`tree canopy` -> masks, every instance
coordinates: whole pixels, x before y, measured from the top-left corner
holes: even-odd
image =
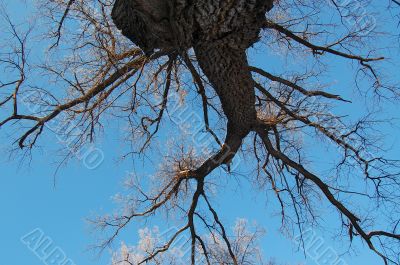
[[[125,247],[114,259],[115,264],[143,264],[151,261],[158,265],[178,236],[188,234],[191,247],[191,263],[210,264],[261,264],[258,248],[255,244],[260,231],[250,232],[243,221],[236,224],[234,231],[235,237],[231,237],[213,203],[219,197],[214,190],[221,178],[230,180],[235,175],[252,183],[258,192],[266,192],[276,198],[283,231],[293,235],[300,233],[309,225],[318,225],[324,217],[319,214],[326,202],[335,210],[343,240],[361,240],[387,264],[400,264],[400,167],[398,158],[391,157],[383,145],[385,125],[396,124],[393,113],[381,115],[382,110],[392,110],[399,99],[399,84],[398,1],[351,0],[201,1],[174,0],[169,1],[57,0],[39,0],[34,23],[14,24],[13,16],[2,11],[3,21],[7,25],[6,42],[1,44],[0,67],[5,74],[0,81],[0,132],[4,126],[13,130],[11,143],[27,154],[39,144],[43,134],[51,131],[70,139],[66,159],[88,142],[94,142],[107,125],[107,119],[119,119],[128,125],[123,128],[126,138],[120,140],[131,148],[124,158],[138,160],[160,148],[159,166],[149,180],[135,175],[128,184],[129,194],[121,199],[123,206],[120,212],[93,220],[98,227],[106,231],[106,239],[98,245],[103,249],[108,247],[129,224],[137,219],[147,219],[161,212],[175,214],[182,224],[165,242],[158,242],[142,253],[135,253],[135,247]],[[336,68],[349,63],[354,70],[352,88],[340,89],[331,80],[341,80],[340,72]],[[325,172],[314,168],[322,163],[312,161],[319,147],[326,144]],[[187,124],[203,128],[196,134],[184,134]],[[275,65],[255,63],[258,55],[271,60]],[[200,113],[200,124],[192,124],[191,117]],[[36,82],[33,76],[40,76],[48,82]],[[240,167],[248,169],[246,174],[239,174]],[[296,67],[291,67],[289,61],[298,60]],[[168,256],[163,264],[174,264]],[[171,142],[169,134],[180,137]],[[198,232],[207,231],[207,239]],[[178,133],[169,132],[180,127]],[[236,160],[245,156],[241,164]]]

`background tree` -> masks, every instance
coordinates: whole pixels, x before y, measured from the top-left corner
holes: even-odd
[[[206,264],[244,264],[240,260],[241,254],[235,250],[235,240],[230,237],[211,200],[213,185],[220,178],[235,174],[230,170],[238,151],[254,158],[246,166],[254,166],[254,174],[245,176],[263,190],[270,190],[279,202],[283,228],[294,233],[302,231],[305,224],[318,224],[320,200],[328,201],[337,212],[342,228],[350,239],[359,238],[386,263],[399,264],[399,169],[397,160],[383,155],[385,151],[378,142],[379,135],[376,131],[385,121],[375,118],[373,111],[355,121],[344,116],[351,100],[335,93],[322,79],[339,60],[347,60],[357,67],[355,86],[368,104],[398,100],[396,62],[383,56],[393,51],[395,32],[383,32],[376,24],[376,18],[388,18],[396,12],[397,1],[381,2],[369,0],[351,1],[319,0],[287,0],[273,1],[176,1],[42,0],[38,5],[38,16],[52,29],[44,40],[53,39],[40,66],[29,62],[29,41],[34,41],[31,28],[24,31],[3,15],[8,24],[10,43],[3,47],[0,62],[9,79],[1,81],[1,127],[12,126],[15,130],[16,143],[23,151],[32,149],[55,120],[62,117],[64,126],[55,131],[65,137],[72,137],[67,153],[67,157],[85,143],[95,141],[96,132],[101,131],[106,117],[117,117],[129,123],[128,141],[132,146],[132,156],[144,154],[153,146],[161,130],[178,119],[176,110],[181,100],[196,99],[202,111],[204,127],[213,143],[211,152],[203,152],[184,142],[171,144],[149,186],[132,180],[130,196],[122,200],[125,204],[120,214],[98,218],[95,224],[111,233],[99,247],[107,247],[131,221],[163,211],[173,212],[181,218],[182,226],[165,242],[151,250],[138,263],[157,261],[157,257],[167,252],[177,237],[187,232],[190,236],[192,265],[201,254]],[[303,71],[278,73],[250,65],[246,51],[253,44],[261,53],[279,49],[284,55],[283,60],[301,54],[304,65]],[[327,139],[340,159],[334,166],[334,176],[314,174],[307,157],[313,152],[306,139],[323,142]],[[29,76],[40,73],[49,80],[48,87],[29,83]],[[200,235],[202,228],[221,239],[218,246]],[[348,202],[367,201],[369,206],[374,205],[372,213]],[[368,4],[376,7],[374,16],[359,9]],[[228,171],[220,176],[214,170],[225,165]],[[37,30],[45,36],[47,30]]]

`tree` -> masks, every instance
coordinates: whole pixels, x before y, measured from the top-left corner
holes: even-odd
[[[250,231],[248,221],[243,219],[238,219],[233,229],[234,239],[231,243],[234,254],[237,258],[239,264],[265,264],[272,265],[272,263],[267,263],[263,260],[260,248],[258,247],[257,242],[263,233],[261,229],[255,227],[254,231]],[[112,265],[122,265],[137,264],[144,260],[149,253],[152,253],[153,249],[159,244],[163,244],[163,241],[167,235],[162,235],[157,227],[152,230],[144,229],[139,232],[140,236],[140,240],[138,246],[128,247],[123,242],[120,252],[114,254]],[[207,256],[211,264],[232,264],[229,252],[228,253],[223,240],[220,235],[211,232],[204,240],[209,246],[210,251]],[[154,263],[159,264],[185,264],[185,257],[190,249],[189,243],[187,245],[188,240],[181,238],[181,243],[170,247],[169,253],[160,257],[154,257]],[[200,256],[195,260],[200,264],[205,261],[205,256]],[[197,250],[201,253],[201,248]]]
[[[378,41],[383,35],[373,16],[361,9],[368,4],[377,5],[376,16],[387,17],[391,11],[396,12],[397,0],[383,4],[370,0],[348,1],[324,0],[313,1],[303,0],[202,1],[80,0],[41,0],[38,13],[53,29],[48,37],[52,40],[47,59],[39,65],[29,65],[27,46],[31,30],[21,33],[10,17],[5,16],[14,45],[2,54],[1,64],[11,79],[2,81],[2,97],[0,103],[9,113],[0,123],[0,128],[7,125],[22,129],[16,141],[22,150],[32,150],[51,123],[62,115],[70,126],[56,131],[65,136],[73,136],[68,155],[85,143],[94,141],[96,133],[101,130],[104,115],[125,119],[130,123],[129,138],[133,146],[132,155],[145,154],[153,144],[159,131],[174,119],[174,111],[186,94],[195,97],[201,105],[204,127],[217,150],[211,154],[200,153],[193,146],[177,143],[170,145],[148,191],[138,182],[131,182],[132,195],[125,200],[126,206],[121,214],[96,219],[98,226],[112,230],[110,236],[100,245],[106,248],[134,218],[148,218],[161,211],[173,211],[182,217],[183,224],[164,244],[149,251],[139,264],[154,260],[168,250],[177,237],[187,232],[190,236],[192,265],[201,254],[207,264],[226,264],[217,260],[224,252],[217,248],[223,246],[228,264],[242,264],[234,243],[213,205],[211,188],[216,169],[226,166],[228,176],[235,157],[241,152],[253,157],[255,174],[247,177],[257,183],[259,187],[273,191],[281,207],[282,226],[302,231],[304,224],[317,223],[320,198],[330,203],[337,212],[340,223],[350,239],[359,238],[386,263],[399,264],[399,166],[397,160],[383,156],[384,151],[377,142],[373,129],[383,123],[371,113],[354,122],[335,112],[352,101],[325,89],[321,76],[328,72],[325,67],[345,59],[357,65],[356,86],[368,102],[396,101],[399,95],[395,80],[384,76],[390,69],[384,68],[386,59],[380,54],[391,45]],[[302,53],[305,66],[303,72],[277,74],[249,64],[246,52],[251,46],[261,44],[260,51],[279,47],[289,56]],[[309,147],[304,140],[307,136],[316,141],[328,140],[340,158],[335,167],[335,177],[314,174],[307,162]],[[386,227],[374,226],[366,213],[360,212],[347,203],[358,198],[369,201],[377,215],[382,214]],[[45,74],[57,90],[27,83],[27,76],[38,72]],[[199,235],[201,226],[224,242],[218,246]],[[364,89],[369,81],[372,90]],[[217,126],[222,118],[224,126]],[[221,133],[226,139],[220,140]]]

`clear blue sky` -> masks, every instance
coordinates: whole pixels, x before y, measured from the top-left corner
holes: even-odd
[[[19,240],[22,236],[36,228],[42,229],[67,255],[77,265],[88,265],[92,264],[103,265],[109,264],[110,256],[106,251],[100,257],[87,250],[95,240],[86,219],[99,213],[111,213],[116,206],[112,201],[112,197],[122,189],[121,184],[132,167],[132,161],[118,159],[125,149],[118,133],[124,125],[111,120],[105,130],[104,135],[95,145],[105,153],[105,159],[99,167],[93,170],[87,169],[80,160],[74,159],[61,169],[56,176],[56,184],[54,188],[54,174],[61,158],[56,150],[64,147],[59,145],[55,136],[50,133],[44,135],[42,141],[44,147],[34,151],[32,160],[21,163],[21,154],[9,156],[7,150],[11,148],[11,144],[6,135],[14,132],[0,130],[0,265],[19,265],[23,264],[36,265],[44,264]],[[276,206],[274,202],[265,200],[263,194],[254,193],[253,188],[243,181],[239,190],[237,181],[227,181],[225,190],[219,194],[217,207],[225,223],[232,224],[236,218],[246,218],[261,225],[268,231],[262,242],[263,249],[266,257],[275,257],[278,262],[296,265],[300,263],[310,265],[316,264],[309,256],[307,260],[301,252],[297,252],[294,244],[278,232],[280,218],[272,215],[271,208]],[[335,81],[338,87],[343,87],[342,93],[353,99],[357,94],[351,89],[347,89],[352,79],[352,68],[347,62],[338,61],[324,81]],[[343,258],[349,264],[375,265],[382,262],[364,246],[355,242],[354,246],[358,251],[359,256],[344,254]],[[283,65],[274,54],[257,55],[257,51],[252,51],[253,62],[277,72]],[[327,229],[314,231],[325,240],[325,247],[331,247],[341,254],[347,249],[347,240],[343,244],[336,240]],[[386,145],[395,145],[391,154],[395,159],[400,157],[399,141],[398,136],[400,131],[395,128],[385,128],[385,132],[389,135]],[[135,223],[126,230],[121,239],[131,243],[136,241],[138,228],[143,227],[144,223]],[[322,149],[311,158],[320,162],[321,168],[313,168],[317,171],[324,171],[324,163],[328,164],[331,158],[325,155]],[[350,115],[358,115],[363,102],[355,100],[354,104],[345,108]],[[14,1],[6,4],[14,15],[23,6],[22,2]],[[330,221],[332,215],[327,209],[325,227],[332,225],[331,230],[334,231],[334,223]],[[388,110],[398,113],[398,107],[388,104]],[[163,227],[165,223],[156,218],[153,224]],[[289,61],[283,63],[300,67],[302,63]],[[142,163],[136,161],[137,166]]]

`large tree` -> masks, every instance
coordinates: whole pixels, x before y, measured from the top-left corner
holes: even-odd
[[[126,226],[135,219],[148,218],[161,211],[173,211],[182,217],[182,226],[164,243],[148,252],[138,264],[154,260],[168,250],[176,238],[185,232],[190,235],[192,265],[196,263],[196,256],[203,255],[205,264],[246,264],[234,247],[236,241],[230,237],[211,200],[214,177],[229,177],[234,159],[241,152],[252,158],[245,166],[254,168],[252,175],[245,176],[263,189],[270,190],[279,202],[283,227],[290,227],[301,231],[306,224],[318,223],[318,201],[324,199],[337,211],[339,220],[351,240],[357,236],[386,263],[399,264],[399,228],[400,182],[398,161],[383,155],[373,129],[383,125],[370,113],[354,122],[343,115],[351,101],[327,88],[323,76],[330,74],[329,67],[347,59],[356,66],[355,86],[368,102],[373,103],[398,100],[397,77],[388,77],[395,66],[386,68],[384,55],[393,45],[382,40],[395,32],[384,32],[377,24],[377,18],[389,18],[390,23],[395,23],[397,1],[382,2],[369,0],[340,1],[332,0],[249,0],[200,0],[41,0],[38,14],[53,28],[48,36],[52,41],[46,60],[39,64],[30,64],[28,48],[31,30],[21,33],[10,17],[6,16],[13,46],[1,54],[2,67],[9,75],[9,80],[1,80],[0,106],[10,113],[1,116],[0,127],[13,126],[20,129],[16,142],[23,151],[33,149],[52,122],[61,116],[72,125],[56,132],[65,136],[74,136],[69,148],[69,154],[88,141],[95,141],[95,133],[102,129],[103,116],[117,117],[129,121],[129,139],[133,155],[146,154],[161,130],[177,120],[179,102],[188,97],[196,98],[201,106],[204,127],[217,151],[200,153],[191,145],[176,143],[171,145],[149,188],[139,182],[131,183],[132,192],[121,215],[113,215],[96,220],[98,225],[111,230],[110,236],[101,246],[110,244]],[[274,73],[270,69],[249,65],[248,49],[255,45],[258,52],[268,52],[279,47],[284,61],[301,54],[303,71]],[[337,149],[329,149],[340,158],[334,167],[335,177],[314,173],[307,160],[311,147],[306,139],[312,139],[313,144],[327,140]],[[385,228],[371,223],[371,217],[348,204],[350,200],[374,205],[375,214],[384,220]],[[30,84],[27,80],[29,76],[39,72],[58,88]],[[212,236],[213,242],[201,236],[199,231],[205,228]],[[226,167],[226,176],[215,175],[215,168]],[[374,6],[374,13],[369,13],[368,4]]]

